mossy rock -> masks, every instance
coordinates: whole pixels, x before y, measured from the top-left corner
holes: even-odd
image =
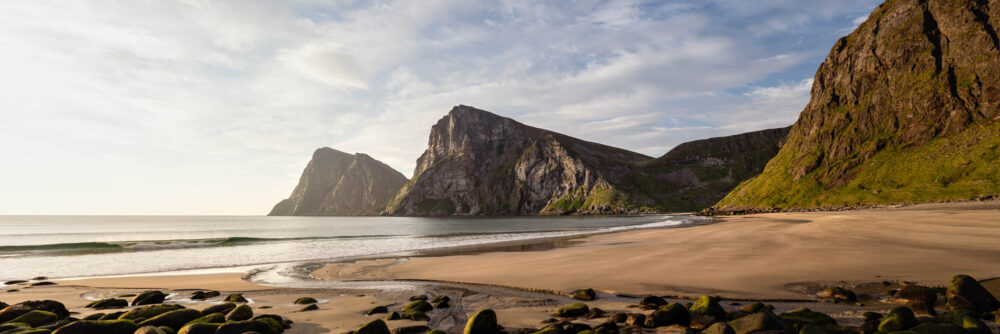
[[[436,329],[432,329],[428,331],[424,334],[447,334],[446,332],[441,330]]]
[[[126,320],[99,320],[95,321],[85,320],[79,320],[62,327],[54,331],[53,334],[91,334],[95,333],[110,334],[132,334],[137,330],[137,326],[132,321]]]
[[[630,326],[641,327],[645,325],[646,315],[639,313],[630,313],[627,317],[624,323],[626,326]]]
[[[589,308],[586,304],[582,303],[573,303],[575,304],[570,304],[560,307],[554,314],[560,317],[579,317],[585,315],[589,312]]]
[[[35,311],[31,311],[9,321],[9,322],[14,323],[21,323],[26,324],[31,327],[38,327],[47,324],[55,322],[60,318],[54,313],[46,311],[36,310]]]
[[[654,296],[646,296],[641,299],[639,303],[641,305],[649,307],[659,307],[668,304],[666,300],[660,297]]]
[[[119,298],[131,298],[136,296],[138,294],[120,294],[115,297]]]
[[[133,333],[136,334],[168,334],[168,332],[167,332],[162,329],[158,327],[152,326],[142,326]]]
[[[159,304],[164,302],[167,296],[166,294],[160,291],[156,290],[143,291],[145,292],[140,293],[133,298],[130,304],[133,306]]]
[[[478,312],[469,318],[462,334],[498,334],[498,323],[496,313],[491,309],[485,309]]]
[[[238,294],[232,294],[228,295],[226,299],[224,300],[225,302],[240,303],[248,303],[248,300],[241,294],[236,293]]]
[[[380,319],[376,319],[358,328],[355,332],[355,334],[390,334],[389,328],[384,321]]]
[[[185,308],[183,306],[172,304],[160,304],[158,305],[153,305],[135,309],[126,312],[117,318],[121,320],[126,320],[149,319],[165,313]]]
[[[103,299],[89,303],[85,307],[99,310],[108,309],[113,309],[124,308],[129,306],[129,302],[123,299],[113,298],[106,298],[108,299]]]
[[[906,330],[916,326],[918,323],[913,313],[909,308],[900,306],[892,309],[881,321],[878,327],[878,331],[887,333]]]
[[[952,324],[962,328],[964,332],[971,334],[991,334],[991,332],[986,324],[977,317],[975,313],[969,311],[957,310],[952,310],[944,313],[939,317],[943,322]]]
[[[451,306],[450,305],[449,301],[445,300],[441,300],[433,303],[434,308],[439,309],[444,308],[448,308]]]
[[[828,327],[813,325],[805,325],[797,332],[800,334],[857,334],[857,332],[844,329],[836,327]]]
[[[430,317],[424,312],[416,309],[408,309],[410,310],[405,310],[401,313],[402,318],[409,319],[415,321],[429,321]]]
[[[719,303],[719,298],[705,295],[699,297],[689,309],[689,312],[693,315],[695,314],[715,316],[724,320],[726,316],[726,312]]]
[[[911,308],[916,313],[928,314],[932,316],[937,315],[934,306],[937,300],[937,293],[926,287],[917,285],[908,285],[902,287],[892,295],[892,302],[904,305]]]
[[[977,281],[971,277],[966,275],[958,275],[953,278],[946,290],[947,303],[948,309],[953,309],[966,310],[978,312],[988,312],[997,310],[1000,304],[996,298]]]
[[[310,311],[317,310],[320,308],[315,304],[310,304],[297,311],[300,312],[305,312]]]
[[[267,332],[261,332],[264,334],[278,334],[282,333],[285,329],[283,323],[273,318],[262,318],[258,319],[254,319],[254,321],[262,322],[268,325],[269,329]]]
[[[767,308],[767,307],[764,303],[760,302],[754,302],[749,304],[745,305],[739,309],[739,311],[745,313],[750,314],[759,312]]]
[[[402,309],[404,312],[410,310],[414,310],[423,312],[427,312],[433,310],[433,306],[425,300],[417,300],[411,302],[403,307]]]
[[[104,313],[94,313],[81,318],[81,320],[100,320],[103,316],[107,315]]]
[[[718,322],[711,325],[705,329],[700,333],[704,334],[736,334],[735,330],[731,326],[724,322]]]
[[[47,311],[55,314],[61,319],[69,316],[69,312],[62,303],[52,300],[35,300],[33,301],[27,301],[8,306],[0,310],[0,323],[5,323],[20,316],[33,311]]]
[[[295,300],[294,303],[300,305],[315,304],[319,302],[315,299],[310,297],[303,297]]]
[[[364,314],[368,315],[381,314],[388,313],[388,308],[385,306],[376,306],[371,309]]]
[[[728,325],[732,327],[736,334],[743,334],[761,331],[781,331],[792,332],[792,329],[787,327],[779,318],[769,311],[764,311],[745,316],[728,322]]]
[[[815,312],[805,307],[795,309],[779,314],[778,318],[792,324],[795,329],[800,330],[806,326],[811,325],[821,327],[833,327],[837,326],[836,320],[825,314],[819,312]]]
[[[671,303],[653,312],[645,318],[644,326],[651,328],[675,325],[689,326],[691,321],[690,315],[687,309],[683,306],[677,303]]]
[[[217,291],[196,291],[192,293],[191,299],[194,300],[202,300],[217,297],[221,295],[221,293]]]
[[[818,293],[817,292],[817,296],[828,301],[835,302],[845,302],[852,303],[857,302],[857,298],[854,292],[841,287],[832,287],[823,290]]]
[[[426,295],[415,295],[410,297],[409,296],[409,301],[426,301],[428,300],[428,296]]]
[[[234,321],[239,321],[248,320],[253,317],[253,311],[251,307],[247,305],[240,305],[228,313],[227,313],[225,318],[227,322]]]
[[[225,315],[221,313],[212,313],[195,319],[188,322],[184,324],[185,326],[190,324],[201,323],[225,323]]]
[[[591,301],[597,298],[596,292],[591,287],[586,289],[577,290],[573,293],[572,298],[579,300],[587,301]]]
[[[385,317],[386,320],[392,321],[396,320],[400,320],[402,319],[401,315],[397,312],[395,311],[391,311],[393,312],[388,312],[386,316]]]
[[[12,281],[7,281],[3,284],[8,285],[15,285],[27,283],[29,282],[26,280],[10,280]]]
[[[879,320],[883,318],[884,316],[883,314],[875,312],[867,311],[868,312],[864,312],[862,316],[865,320],[866,321]]]
[[[241,321],[228,322],[219,326],[215,333],[216,334],[240,334],[248,332],[256,332],[264,334],[270,333],[270,327],[266,322],[251,320],[243,320]]]
[[[549,325],[538,331],[531,333],[534,334],[565,334],[563,329],[559,326],[555,325]]]
[[[186,325],[179,330],[177,334],[215,334],[216,330],[223,324],[221,323],[194,323]]]
[[[434,298],[431,301],[432,304],[435,303],[443,301],[448,302],[450,302],[451,298],[446,295],[439,295]]]
[[[124,311],[117,311],[119,312],[115,312],[106,314],[99,319],[96,320],[115,320],[119,319],[119,317],[125,313],[127,313]]]
[[[202,314],[207,314],[218,313],[227,314],[238,306],[234,303],[222,303],[224,304],[213,305],[206,308],[202,310]]]
[[[961,327],[953,324],[947,323],[923,323],[906,331],[906,332],[918,334],[963,334],[968,333]]]
[[[138,324],[139,327],[153,326],[158,327],[163,326],[175,329],[179,329],[190,322],[203,317],[202,312],[192,309],[181,309],[173,311],[167,312],[143,321]]]
[[[610,334],[619,332],[619,327],[616,323],[612,322],[607,322],[596,325],[592,330],[594,334]]]

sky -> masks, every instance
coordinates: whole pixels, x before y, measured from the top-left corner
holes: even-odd
[[[233,1],[188,0],[0,1],[0,214],[175,215],[261,215],[290,193],[314,150],[325,146],[352,153],[365,152],[410,177],[416,160],[426,147],[430,127],[456,104],[472,105],[538,127],[656,157],[685,141],[791,125],[808,101],[813,75],[836,40],[854,30],[880,2],[869,0],[698,0],[652,1],[410,0],[388,1],[249,0]]]

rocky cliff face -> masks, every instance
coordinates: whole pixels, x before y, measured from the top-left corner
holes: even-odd
[[[288,199],[283,200],[276,205],[268,215],[275,216],[301,216],[324,215],[354,216],[359,215],[378,215],[392,197],[408,181],[404,176],[390,167],[364,154],[359,153],[352,155],[329,148],[320,148],[314,152],[312,159],[304,170],[299,182]]]
[[[778,208],[930,201],[974,198],[1000,193],[999,171],[996,167],[1000,94],[1000,42],[996,29],[1000,24],[1000,0],[890,0],[879,6],[857,30],[837,42],[816,75],[811,100],[792,129],[786,144],[761,175],[743,184],[718,204],[724,210],[770,207]]]
[[[734,161],[727,156],[717,161],[708,156],[698,157],[677,153],[678,158],[670,157],[655,159],[630,151],[585,141],[549,131],[528,126],[507,118],[467,106],[458,106],[432,127],[428,148],[418,160],[413,179],[402,188],[386,209],[386,214],[403,215],[505,215],[617,213],[688,210],[695,203],[711,203],[719,199],[729,188],[714,195],[694,196],[700,200],[673,200],[686,189],[705,187],[715,182],[716,174],[690,175],[695,173],[683,168],[687,163],[727,166]],[[733,185],[750,176],[722,171],[721,178],[730,177]],[[765,144],[775,153],[780,137]],[[752,169],[761,169],[768,156]]]

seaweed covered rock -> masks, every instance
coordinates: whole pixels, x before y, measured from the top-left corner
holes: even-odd
[[[84,307],[100,310],[107,309],[111,309],[124,308],[129,306],[129,302],[123,299],[113,298],[108,298],[95,301],[89,303]]]
[[[194,320],[201,318],[203,315],[200,311],[191,309],[180,309],[178,310],[170,311],[148,319],[137,324],[140,327],[152,326],[156,327],[165,326],[174,329],[179,329],[184,325]]]
[[[432,304],[440,302],[450,302],[451,300],[449,296],[445,295],[439,295],[435,297],[430,301]]]
[[[217,291],[195,291],[190,298],[193,300],[202,300],[217,297],[221,295],[221,293]]]
[[[236,293],[238,294],[232,294],[228,295],[226,299],[224,301],[228,302],[237,303],[248,303],[248,300],[241,294]]]
[[[424,312],[416,309],[411,309],[409,310],[404,310],[401,315],[403,318],[415,321],[430,321],[430,317]]]
[[[4,323],[32,311],[46,311],[56,314],[61,319],[69,316],[69,312],[62,303],[51,300],[39,300],[35,301],[27,301],[8,306],[0,310],[0,323]]]
[[[635,327],[641,327],[645,325],[646,315],[639,313],[629,313],[624,323],[626,326]]]
[[[294,303],[300,305],[315,304],[319,302],[315,299],[310,297],[303,297],[295,300]]]
[[[107,315],[104,313],[94,313],[81,318],[81,320],[100,320],[103,316]]]
[[[682,305],[675,303],[671,303],[651,313],[646,319],[644,323],[645,327],[649,327],[652,328],[665,326],[676,325],[688,326],[691,321],[690,315],[687,309]]]
[[[906,330],[916,326],[918,323],[913,312],[909,308],[900,306],[892,309],[881,321],[878,327],[878,331],[887,333]]]
[[[692,315],[708,315],[723,319],[726,317],[726,312],[719,303],[719,298],[703,295],[696,300],[689,310]]]
[[[648,307],[657,308],[664,305],[669,304],[666,300],[660,297],[654,296],[646,296],[641,299],[639,303],[641,306]]]
[[[320,308],[315,304],[308,304],[308,305],[299,310],[298,312],[304,312],[317,310]]]
[[[413,310],[417,311],[426,312],[433,310],[433,306],[425,300],[417,300],[411,302],[402,308],[403,312]]]
[[[767,331],[790,331],[774,314],[768,311],[751,314],[728,322],[728,325],[732,327],[736,334],[742,334]]]
[[[391,334],[425,334],[431,330],[428,326],[418,325],[414,326],[409,326],[401,327],[391,330]]]
[[[276,323],[280,324],[282,328],[286,329],[291,327],[292,321],[283,317],[279,315],[271,314],[264,314],[256,316],[251,320],[256,320],[271,319],[275,321]]]
[[[578,300],[591,301],[597,298],[596,292],[592,288],[583,289],[574,291],[571,297]]]
[[[98,320],[94,321],[84,320],[79,320],[62,327],[51,333],[56,334],[93,334],[97,333],[106,334],[131,334],[136,331],[137,327],[132,321],[126,320]]]
[[[38,310],[34,310],[19,316],[7,322],[10,323],[22,323],[32,327],[37,327],[55,322],[60,319],[59,316],[51,312]]]
[[[892,302],[904,305],[910,308],[915,312],[921,314],[927,314],[933,316],[937,314],[934,308],[937,298],[937,294],[932,290],[926,287],[917,285],[908,285],[901,288],[892,295]]]
[[[388,313],[388,308],[385,306],[376,306],[371,309],[364,314],[369,315]]]
[[[225,315],[221,313],[211,313],[213,314],[208,314],[190,321],[184,324],[185,325],[193,324],[198,323],[225,323]]]
[[[706,328],[700,333],[705,334],[736,334],[735,330],[728,324],[724,322],[717,322]]]
[[[447,334],[446,332],[441,330],[436,329],[432,329],[428,331],[424,334]]]
[[[237,305],[233,303],[225,303],[209,306],[202,310],[202,313],[207,315],[214,313],[219,313],[226,314],[237,307]]]
[[[228,322],[220,326],[216,329],[215,334],[240,334],[248,332],[256,332],[264,334],[269,334],[271,328],[267,323],[253,320],[244,320],[240,321]]]
[[[942,322],[949,323],[962,328],[965,333],[972,334],[991,334],[989,327],[976,316],[976,314],[968,311],[960,310],[953,310],[945,312],[941,315],[940,319]]]
[[[393,311],[388,313],[387,313],[385,317],[385,320],[393,321],[402,319],[402,318],[401,314],[395,311]]]
[[[987,312],[997,310],[1000,304],[996,298],[977,281],[971,277],[966,275],[958,275],[953,278],[946,290],[947,302],[949,309],[953,309],[966,310],[978,312]]]
[[[125,320],[149,319],[165,313],[185,308],[183,306],[171,304],[160,304],[158,305],[152,305],[127,311],[121,315],[118,319]]]
[[[159,327],[151,326],[142,326],[133,333],[134,334],[170,334],[173,332],[168,332],[163,329]]]
[[[846,302],[853,303],[857,301],[857,298],[854,292],[848,290],[841,287],[832,287],[823,290],[818,293],[817,292],[817,296],[824,300],[832,302]]]
[[[117,311],[119,312],[114,312],[106,314],[98,319],[96,320],[118,320],[120,316],[126,313],[126,311]]]
[[[469,318],[462,334],[498,334],[498,324],[496,314],[492,309],[485,309],[478,312]]]
[[[582,303],[575,303],[573,304],[565,305],[559,308],[555,313],[556,316],[563,317],[577,317],[585,315],[589,312],[589,308],[586,304]]]
[[[800,331],[807,326],[823,327],[828,328],[837,326],[836,320],[825,314],[819,312],[815,312],[807,308],[802,307],[779,314],[778,318],[791,324],[794,329]]]
[[[426,301],[428,300],[428,296],[426,295],[415,295],[410,297],[409,296],[409,301]]]
[[[961,327],[948,323],[938,323],[930,322],[921,324],[906,331],[906,333],[921,334],[964,334],[968,333]]]
[[[358,328],[355,332],[355,334],[391,334],[389,329],[385,322],[380,319],[376,319]]]
[[[215,334],[217,329],[223,324],[219,323],[194,323],[186,325],[179,330],[177,334]]]
[[[228,313],[227,313],[225,318],[227,322],[230,321],[237,321],[248,320],[253,317],[253,312],[252,308],[246,305],[240,305]]]
[[[145,305],[158,304],[163,303],[167,296],[166,294],[160,291],[156,290],[148,290],[150,291],[145,291],[137,295],[132,299],[131,304],[133,306]]]
[[[770,310],[771,309],[764,304],[760,302],[753,302],[742,307],[738,310],[741,312],[748,314],[756,313],[766,309]]]
[[[450,302],[446,300],[442,300],[433,303],[434,308],[438,309],[445,308],[449,308],[450,306]]]
[[[619,312],[612,314],[606,321],[606,322],[611,323],[625,323],[628,317],[628,314],[623,312]]]

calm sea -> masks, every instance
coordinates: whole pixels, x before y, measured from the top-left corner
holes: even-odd
[[[633,217],[546,217],[468,218],[356,217],[222,217],[188,216],[180,217],[132,216],[0,216],[0,280],[28,279],[37,276],[61,278],[165,272],[190,269],[234,267],[281,263],[322,262],[348,258],[385,256],[413,252],[523,240],[541,239],[636,229],[678,227],[707,222],[701,217],[658,215]]]

